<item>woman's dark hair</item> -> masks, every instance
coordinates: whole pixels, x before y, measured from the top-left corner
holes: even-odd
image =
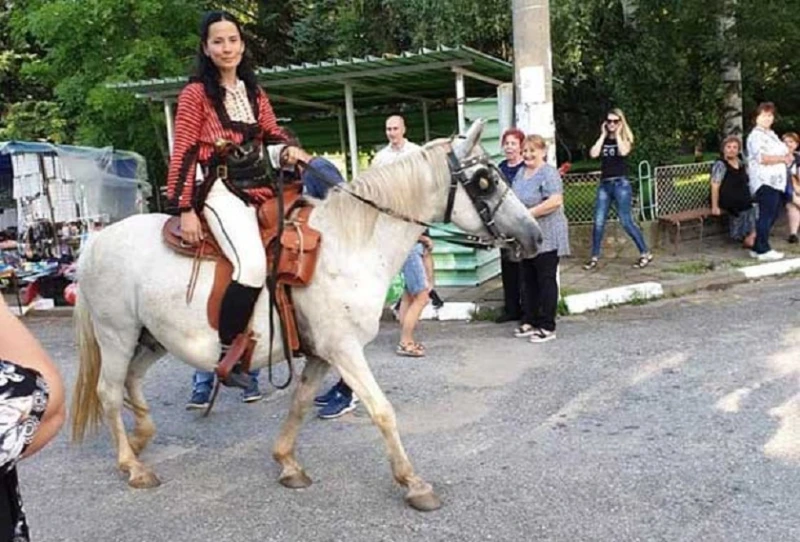
[[[200,41],[197,54],[195,70],[189,81],[202,83],[206,93],[215,105],[222,106],[225,95],[225,90],[220,84],[220,75],[218,69],[210,57],[205,54],[204,46],[208,40],[210,25],[222,21],[228,21],[235,25],[243,41],[244,38],[241,25],[235,17],[226,11],[209,11],[204,14],[200,27]],[[258,86],[256,75],[250,63],[247,50],[246,49],[237,68],[237,77],[244,82],[251,103],[255,103],[257,98]]]

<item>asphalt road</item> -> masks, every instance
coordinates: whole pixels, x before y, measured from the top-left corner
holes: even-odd
[[[246,406],[229,390],[209,420],[183,409],[190,387],[191,368],[167,358],[151,370],[146,387],[159,432],[144,457],[165,483],[155,490],[131,490],[116,471],[110,438],[105,431],[79,447],[68,442],[66,435],[20,467],[23,494],[35,541],[404,541],[775,541],[800,541],[800,301],[800,279],[785,279],[560,320],[557,341],[536,346],[510,336],[512,326],[487,323],[424,323],[419,336],[429,349],[426,359],[397,358],[393,353],[398,327],[387,324],[367,353],[376,374],[396,408],[406,448],[418,472],[434,484],[445,506],[427,515],[405,507],[402,490],[393,484],[380,438],[362,408],[334,422],[310,418],[299,440],[299,457],[316,483],[307,490],[291,491],[276,483],[278,469],[271,459],[271,447],[290,397],[284,392],[273,393],[263,402]],[[69,318],[35,318],[28,323],[58,361],[71,387],[77,362]]]

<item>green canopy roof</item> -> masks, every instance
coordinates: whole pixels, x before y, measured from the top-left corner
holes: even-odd
[[[334,60],[285,66],[263,67],[256,70],[259,81],[267,90],[273,101],[332,110],[341,108],[343,104],[343,86],[346,82],[352,87],[354,100],[360,107],[384,104],[390,101],[441,101],[454,96],[454,73],[462,73],[467,81],[468,95],[486,95],[495,93],[497,84],[509,82],[513,79],[513,66],[509,63],[465,46],[453,47],[440,46],[435,49],[421,49],[416,52]],[[142,97],[160,101],[173,100],[187,81],[187,77],[165,78],[110,84],[109,87],[131,91]]]

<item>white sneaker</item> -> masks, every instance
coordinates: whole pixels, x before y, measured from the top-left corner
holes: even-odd
[[[784,258],[784,253],[773,250],[768,251],[768,252],[758,255],[758,261],[775,261],[780,260]]]
[[[758,259],[760,255],[753,250],[750,250],[749,252],[749,256],[754,259]]]

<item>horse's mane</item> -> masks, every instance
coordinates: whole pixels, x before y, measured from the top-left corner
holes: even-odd
[[[421,219],[429,215],[435,202],[431,200],[431,194],[445,194],[449,183],[449,172],[444,147],[440,145],[411,153],[388,165],[370,168],[346,185],[349,190],[379,205],[410,218]],[[318,205],[318,212],[322,211],[328,219],[326,223],[333,228],[338,239],[348,243],[363,243],[372,236],[379,213],[376,209],[339,190],[331,190],[327,198]]]

